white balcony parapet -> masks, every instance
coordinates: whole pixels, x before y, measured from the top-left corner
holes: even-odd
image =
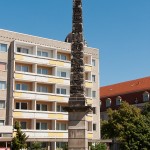
[[[7,133],[8,134],[13,132],[13,126],[0,126],[0,133],[2,134],[6,134]]]
[[[27,136],[29,136],[29,138],[68,138],[68,130],[21,130],[26,133]]]
[[[66,112],[58,112],[48,111],[44,111],[28,110],[19,110],[15,109],[13,113],[13,117],[16,118],[23,118],[21,119],[26,118],[34,119],[33,118],[39,119],[52,120],[57,120],[55,119],[60,120],[68,120],[68,113]]]

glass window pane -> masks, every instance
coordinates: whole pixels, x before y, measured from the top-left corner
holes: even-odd
[[[37,56],[41,56],[41,51],[37,51]]]
[[[36,104],[36,110],[40,110],[40,104]]]
[[[5,107],[5,101],[0,101],[0,109],[6,108]]]
[[[95,98],[96,96],[96,91],[92,91],[92,97]]]
[[[57,88],[57,94],[60,94],[60,88]]]
[[[21,109],[27,110],[27,103],[21,103]]]
[[[92,66],[95,66],[95,61],[96,60],[92,59]]]
[[[22,53],[24,53],[28,54],[29,52],[29,50],[25,48],[22,48]]]
[[[16,90],[22,90],[20,88],[20,84],[16,84]]]
[[[3,126],[4,124],[4,120],[0,120],[0,126]]]
[[[42,104],[42,111],[47,111],[47,105]]]
[[[57,59],[60,59],[61,58],[60,54],[57,54]]]
[[[20,103],[18,102],[16,102],[16,109],[20,109],[19,105],[20,107]]]
[[[22,122],[20,123],[21,125],[21,129],[26,129],[26,122]]]
[[[46,74],[48,74],[48,70],[46,69],[42,69],[42,74],[48,75]]]
[[[6,89],[6,81],[0,81],[0,89],[2,90]]]
[[[61,77],[66,77],[66,72],[61,72]]]
[[[66,94],[66,89],[61,89],[61,94]]]
[[[66,124],[62,123],[61,126],[61,130],[66,130]]]
[[[28,72],[28,66],[22,66],[22,71],[24,72]]]
[[[0,51],[3,52],[7,52],[7,45],[5,44],[0,44]]]
[[[21,52],[21,48],[18,47],[17,50],[17,52]]]
[[[61,55],[61,60],[66,60],[66,56],[65,55]]]
[[[42,52],[42,56],[47,57],[48,57],[48,52]]]
[[[38,68],[37,71],[38,74],[41,74],[41,68]]]
[[[27,91],[28,90],[28,86],[26,84],[22,84],[22,90]]]
[[[40,123],[36,123],[36,129],[39,130],[40,130]]]
[[[41,123],[41,130],[47,130],[47,123]]]
[[[21,65],[16,65],[16,71],[21,71]]]

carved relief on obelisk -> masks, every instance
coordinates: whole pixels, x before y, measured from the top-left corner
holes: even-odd
[[[72,23],[73,23],[72,28],[72,32],[71,53],[71,65],[70,86],[70,92],[69,105],[70,106],[63,108],[69,112],[68,129],[68,150],[88,150],[88,142],[87,133],[88,127],[86,117],[87,113],[92,110],[91,106],[86,106],[85,90],[85,86],[84,81],[85,83],[84,66],[84,43],[83,34],[82,13],[82,0],[73,0],[73,18]]]

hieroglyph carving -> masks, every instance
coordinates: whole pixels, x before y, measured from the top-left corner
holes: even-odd
[[[72,36],[71,53],[71,68],[70,85],[70,99],[73,98],[78,97],[83,98],[85,97],[85,93],[84,82],[85,82],[84,75],[84,58],[83,60],[84,54],[84,46],[83,33],[82,16],[82,4],[81,0],[74,0],[73,3],[73,19]]]

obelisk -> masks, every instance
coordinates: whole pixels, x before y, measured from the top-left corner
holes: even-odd
[[[82,0],[73,0],[73,6],[72,33],[71,54],[71,65],[70,86],[70,91],[69,106],[64,108],[65,109],[69,112],[68,131],[68,150],[88,150],[88,143],[87,132],[88,124],[87,126],[86,116],[88,112],[92,110],[91,106],[86,106],[85,89],[85,85],[84,58],[84,44],[83,33],[82,12]]]

